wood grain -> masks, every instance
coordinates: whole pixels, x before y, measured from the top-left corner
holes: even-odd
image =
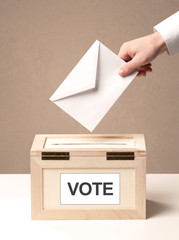
[[[31,190],[32,196],[31,200],[32,214],[32,219],[146,219],[146,152],[144,136],[141,134],[128,135],[123,134],[107,135],[81,135],[74,134],[68,135],[64,134],[62,135],[36,135],[31,149]],[[58,203],[60,191],[58,178],[59,174],[64,172],[73,173],[120,173],[121,179],[121,205],[89,205],[83,206],[79,205],[63,206]],[[102,139],[106,139],[111,142],[117,139],[132,139],[134,142],[134,148],[121,148],[116,149],[110,148],[100,148],[100,146],[94,149],[88,148],[88,140],[91,139],[99,143]],[[63,149],[64,148],[46,149],[45,144],[47,138],[67,139],[70,143],[71,138],[83,139],[84,143],[81,148],[75,149],[71,147]],[[42,152],[64,152],[68,151],[70,156],[69,160],[42,160]],[[107,160],[107,152],[134,152],[134,160]]]

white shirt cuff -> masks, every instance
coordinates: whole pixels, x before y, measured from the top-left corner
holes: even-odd
[[[160,23],[155,26],[154,27],[154,31],[156,31],[160,33],[160,34],[163,38],[167,46],[169,55],[173,55],[177,53],[179,53],[179,11],[177,12]]]

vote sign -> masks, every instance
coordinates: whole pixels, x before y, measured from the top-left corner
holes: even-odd
[[[103,205],[103,204],[107,205],[120,204],[120,173],[60,173],[60,205],[73,205],[94,204],[92,205],[98,204]]]

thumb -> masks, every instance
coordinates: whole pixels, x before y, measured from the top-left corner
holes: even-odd
[[[129,74],[136,69],[138,69],[136,68],[140,65],[139,64],[137,60],[138,59],[134,57],[133,59],[123,65],[122,66],[119,71],[119,75],[123,77]]]

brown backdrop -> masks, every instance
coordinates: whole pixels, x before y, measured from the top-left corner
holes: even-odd
[[[116,53],[124,42],[153,32],[153,26],[170,15],[179,10],[179,0],[140,0],[134,1],[118,0],[20,0],[0,0],[0,66],[1,70],[0,89],[0,125],[1,130],[0,139],[0,173],[29,173],[29,152],[35,133],[89,133],[87,130],[48,100],[54,91],[76,64],[93,42],[97,39]],[[179,55],[172,57],[165,54],[153,62],[153,72],[145,78],[136,78],[95,130],[94,133],[145,133],[147,145],[147,170],[151,173],[179,173],[178,147],[179,131],[178,132],[179,114]]]

